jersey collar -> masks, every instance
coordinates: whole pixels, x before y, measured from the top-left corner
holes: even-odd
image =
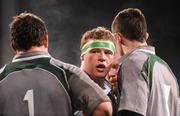
[[[25,61],[39,58],[45,58],[49,57],[50,59],[51,56],[48,52],[40,51],[41,52],[37,51],[39,52],[34,52],[24,53],[19,55],[15,55],[12,61],[12,62]]]

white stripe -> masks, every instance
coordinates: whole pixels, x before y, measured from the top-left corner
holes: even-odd
[[[13,59],[12,62],[24,61],[29,60],[35,59],[38,58],[46,58],[51,56],[45,55],[36,55],[38,56],[24,57],[26,58]]]
[[[155,51],[148,50],[144,49],[139,49],[136,51],[142,51],[147,53],[154,54],[155,56]]]
[[[6,65],[0,69],[0,73],[2,73],[4,70],[6,66]]]
[[[50,63],[50,64],[61,70],[63,73],[64,74],[66,83],[68,83],[68,82],[67,78],[66,73],[63,68],[59,67],[52,62],[53,60],[51,58]],[[69,90],[69,84],[67,84],[68,88]]]
[[[164,92],[165,96],[164,94],[165,100],[165,105],[167,113],[168,116],[170,116],[169,106],[168,108],[169,105],[168,104],[169,99],[168,101],[170,92],[170,87],[171,86],[167,85],[162,86],[164,87]]]

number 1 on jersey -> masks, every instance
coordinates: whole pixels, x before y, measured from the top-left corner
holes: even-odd
[[[33,94],[33,89],[29,90],[28,90],[25,95],[24,97],[24,101],[26,101],[27,99],[28,103],[29,115],[30,116],[34,116],[34,94],[33,96],[34,92]]]

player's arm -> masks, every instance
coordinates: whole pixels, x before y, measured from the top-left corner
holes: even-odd
[[[144,116],[138,113],[126,110],[123,110],[118,112],[118,116]]]
[[[102,88],[101,88],[92,80],[89,77],[85,72],[80,69],[76,67],[73,68],[75,69],[71,69],[73,73],[70,76],[69,81],[68,79],[69,87],[70,90],[69,90],[73,106],[73,109],[74,111],[79,110],[83,111],[83,114],[88,115],[88,116],[93,114],[95,116],[106,116],[105,114],[107,114],[107,116],[110,116],[112,113],[112,108],[111,101],[107,95],[103,92]],[[97,115],[100,113],[104,114],[105,115]]]
[[[123,112],[121,113],[125,114],[123,113],[127,114],[132,113],[135,115],[131,115],[134,116],[138,115],[134,113],[133,112],[139,113],[137,114],[145,115],[147,108],[148,99],[149,91],[149,87],[146,79],[148,79],[142,75],[142,65],[143,61],[139,60],[139,61],[133,57],[132,57],[127,60],[121,65],[120,70],[121,71],[118,76],[121,78],[120,80],[121,85],[119,85],[121,88],[121,95],[119,96],[120,102],[118,110]],[[123,110],[128,110],[128,112],[123,111]],[[130,112],[131,110],[132,112]],[[127,115],[123,115],[125,116]],[[128,114],[127,116],[129,116]]]
[[[105,102],[101,103],[97,106],[92,115],[93,116],[112,116],[112,107],[110,102]]]

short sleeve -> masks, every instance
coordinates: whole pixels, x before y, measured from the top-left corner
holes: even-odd
[[[104,93],[100,87],[94,82],[93,82],[83,71],[78,74],[79,75],[75,74],[71,75],[71,77],[68,82],[69,82],[70,89],[70,93],[72,101],[74,108],[74,110],[83,110],[85,115],[89,115],[93,112],[97,105],[101,103],[102,102],[109,101],[110,103],[110,99]]]
[[[122,83],[121,88],[120,104],[118,109],[119,111],[123,110],[127,110],[135,112],[140,114],[145,115],[147,107],[148,97],[149,91],[147,83],[144,78],[141,72],[142,70],[142,64],[143,62],[135,60],[130,58],[130,59],[121,64],[120,71],[121,69],[121,72],[118,78],[121,78]]]

